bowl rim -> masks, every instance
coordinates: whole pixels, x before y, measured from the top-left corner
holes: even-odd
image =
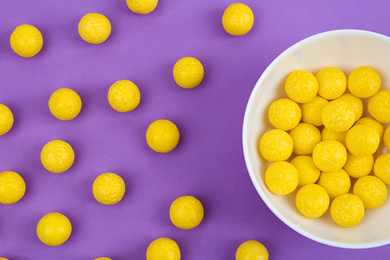
[[[363,243],[354,243],[338,242],[317,237],[301,229],[282,215],[272,204],[267,198],[257,181],[255,176],[256,174],[250,165],[249,156],[249,147],[245,145],[247,142],[247,131],[249,119],[249,111],[254,103],[255,95],[259,90],[260,86],[272,71],[278,62],[279,62],[296,49],[299,49],[302,45],[306,45],[325,37],[336,35],[345,34],[361,35],[374,37],[389,41],[390,43],[390,37],[372,31],[353,29],[340,29],[338,30],[333,30],[319,33],[305,38],[294,44],[285,50],[272,61],[263,72],[256,83],[251,93],[246,106],[243,122],[242,133],[242,144],[245,163],[252,183],[263,201],[272,212],[285,224],[298,233],[312,240],[329,246],[352,249],[361,249],[372,248],[382,246],[390,243],[390,238],[375,242]]]

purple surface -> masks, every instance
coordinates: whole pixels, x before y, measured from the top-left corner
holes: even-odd
[[[13,260],[36,259],[92,259],[106,255],[114,260],[145,259],[146,248],[151,241],[159,237],[170,237],[180,245],[183,259],[234,259],[235,251],[239,244],[248,239],[258,240],[268,248],[271,259],[388,259],[390,246],[361,250],[349,250],[334,248],[314,242],[300,235],[281,222],[266,206],[256,192],[247,174],[241,146],[241,131],[246,102],[259,76],[274,58],[291,45],[311,35],[334,29],[364,29],[390,36],[389,18],[390,6],[384,1],[311,1],[242,1],[251,7],[256,18],[253,30],[243,37],[232,37],[222,29],[221,20],[224,9],[233,2],[229,0],[167,1],[161,0],[155,11],[148,15],[138,15],[131,12],[124,1],[94,0],[85,1],[3,0],[0,4],[0,102],[6,104],[14,112],[15,122],[11,131],[0,138],[0,171],[13,170],[22,175],[28,185],[25,197],[14,205],[0,205],[0,255]],[[69,240],[61,246],[50,247],[40,243],[34,231],[41,216],[54,211],[65,214],[72,221],[73,233]],[[171,224],[168,213],[171,201],[182,195],[194,195],[204,204],[205,217],[201,225],[192,230],[180,230]],[[176,123],[181,133],[180,144],[169,154],[157,154],[148,147],[145,140],[145,132],[150,123],[163,117]],[[39,156],[42,146],[52,139],[61,139],[71,143],[76,153],[75,163],[67,172],[60,174],[48,173],[41,164]],[[36,56],[29,59],[19,57],[10,49],[9,36],[15,27],[25,23],[32,24],[42,31],[44,39],[43,50]],[[101,205],[94,200],[91,190],[94,179],[103,172],[115,172],[123,177],[128,187],[122,202],[112,206]],[[82,111],[76,119],[64,122],[52,117],[46,103],[54,89],[70,87],[80,94],[83,104]],[[120,79],[129,79],[137,84],[141,92],[141,102],[138,108],[126,114],[118,113],[109,106],[106,97],[110,85]],[[85,42],[78,36],[77,25],[81,17],[88,12],[98,12],[107,16],[112,25],[112,34],[106,42],[100,45],[92,45]],[[196,89],[186,90],[177,86],[172,77],[172,67],[177,60],[185,56],[194,56],[204,64],[205,78]]]

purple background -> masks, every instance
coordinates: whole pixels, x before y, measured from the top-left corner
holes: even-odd
[[[389,18],[390,6],[383,0],[314,1],[310,0],[294,1],[241,1],[251,7],[255,16],[254,28],[246,35],[241,37],[230,36],[222,29],[221,20],[224,9],[235,1],[225,0],[161,0],[155,11],[148,15],[136,15],[128,9],[124,0],[66,0],[1,0],[0,8],[0,103],[6,104],[14,113],[15,121],[12,131],[0,137],[0,171],[13,170],[22,175],[28,185],[25,197],[14,205],[0,205],[0,255],[13,260],[36,259],[92,259],[106,255],[114,260],[145,259],[146,248],[151,241],[159,237],[170,237],[179,244],[183,259],[234,259],[236,249],[244,240],[253,239],[260,241],[269,249],[270,259],[389,259],[390,245],[374,249],[352,250],[334,248],[314,242],[300,235],[281,222],[264,204],[251,183],[243,158],[241,136],[243,118],[247,100],[258,78],[271,61],[292,44],[314,34],[335,29],[364,29],[390,36]],[[73,232],[69,240],[61,246],[49,247],[39,241],[34,230],[41,216],[55,211],[65,214],[72,222]],[[205,210],[204,221],[194,230],[181,230],[172,225],[169,218],[169,208],[172,201],[181,195],[193,195],[203,203]],[[145,133],[149,123],[162,118],[168,119],[177,124],[182,136],[178,147],[169,154],[157,154],[146,145]],[[39,156],[42,146],[52,139],[61,139],[70,143],[76,151],[76,161],[69,171],[61,174],[48,173],[41,164]],[[19,57],[10,48],[9,37],[15,27],[24,23],[32,24],[42,32],[44,39],[43,50],[36,56],[29,59]],[[114,172],[122,176],[126,183],[126,194],[121,202],[112,206],[101,205],[94,200],[91,190],[94,179],[103,172]],[[50,114],[47,103],[52,91],[64,87],[73,88],[81,97],[83,105],[80,115],[72,121],[60,121]],[[138,108],[128,113],[118,113],[109,106],[106,96],[111,83],[126,78],[137,84],[141,92],[141,102]],[[112,34],[104,44],[96,45],[87,44],[78,36],[77,25],[82,16],[90,12],[98,12],[107,16],[112,25]],[[197,88],[186,90],[177,86],[172,77],[172,69],[175,62],[186,55],[196,57],[204,64],[205,78]]]

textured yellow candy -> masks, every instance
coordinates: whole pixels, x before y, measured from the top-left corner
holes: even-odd
[[[367,98],[371,97],[377,93],[380,88],[381,84],[381,79],[379,75],[376,71],[369,67],[363,66],[352,71],[348,78],[348,88],[351,93],[356,96],[360,98]]]
[[[15,28],[11,35],[10,40],[10,45],[14,52],[20,56],[25,57],[32,57],[39,53],[42,48],[43,44],[43,39],[42,35],[39,30],[35,27],[27,24],[23,24]]]
[[[0,135],[2,135],[8,132],[12,128],[14,121],[14,119],[12,111],[6,106],[2,104],[0,104]]]
[[[351,128],[355,121],[355,113],[353,107],[348,103],[344,101],[340,100],[333,100],[323,107],[321,115],[322,121],[325,127],[330,130],[338,132],[342,132],[346,131]]]
[[[114,83],[110,88],[108,94],[108,100],[110,104],[113,109],[119,112],[128,112],[134,109],[139,105],[141,96],[138,87],[132,82],[128,80],[121,80]]]
[[[75,118],[79,114],[81,110],[82,104],[81,100],[78,94],[74,91],[70,89],[66,88],[62,88],[55,91],[51,96],[48,103],[50,111],[55,117],[61,120],[70,120]]]
[[[329,101],[319,96],[315,96],[312,100],[306,103],[304,103],[300,104],[302,115],[302,121],[306,123],[309,123],[313,125],[318,127],[323,125],[321,117],[322,109],[325,105],[329,103]]]
[[[276,162],[269,166],[265,173],[265,183],[268,189],[273,193],[280,195],[285,195],[290,193],[294,191],[298,185],[298,172],[296,168],[290,163],[284,161],[282,162]]]
[[[322,172],[318,181],[318,184],[326,190],[331,200],[342,194],[346,193],[349,191],[351,186],[351,182],[350,178],[348,174],[345,170],[341,169],[334,172]]]
[[[69,169],[72,165],[74,161],[75,155],[73,150],[71,146],[67,143],[61,140],[54,140],[47,143],[43,148],[41,152],[41,161],[43,166],[49,171],[55,173],[60,173],[64,172]]]
[[[172,223],[177,227],[183,229],[190,229],[194,228],[200,224],[203,219],[204,214],[204,210],[202,205],[199,200],[192,196],[182,196],[173,201],[171,205],[169,214]]]
[[[146,139],[148,144],[151,149],[157,152],[162,153],[166,153],[172,151],[177,145],[179,141],[180,135],[179,131],[175,124],[168,120],[160,119],[162,120],[157,120],[150,124],[147,130],[146,135]]]
[[[228,6],[225,10],[222,19],[222,23],[224,28],[226,32],[232,35],[237,36],[244,35],[250,31],[253,25],[254,21],[254,16],[252,11],[250,7],[244,4],[240,3],[235,3]]]
[[[326,190],[319,185],[315,184],[309,184],[300,188],[296,195],[296,206],[299,212],[306,217],[311,218],[317,218],[321,216],[326,212],[329,207],[330,200]]]
[[[386,201],[387,197],[387,188],[385,184],[378,178],[374,176],[365,176],[358,179],[355,184],[353,188],[353,193],[359,197],[363,202],[365,209],[371,209],[376,208],[382,205]]]
[[[123,197],[125,193],[125,183],[123,179],[119,175],[112,173],[105,173],[98,176],[95,180],[93,184],[92,191],[94,196],[97,201],[103,204],[108,205],[112,205],[118,203]]]
[[[180,87],[188,89],[193,88],[199,85],[203,79],[204,75],[204,70],[203,66],[201,62],[195,58],[191,57],[184,57],[176,62],[173,68],[173,76],[175,81]]]
[[[5,171],[0,173],[0,203],[5,204],[12,204],[18,201],[23,197],[25,193],[26,187],[25,183],[23,179],[18,173],[11,171]]]
[[[328,129],[324,127],[321,134],[322,136],[322,141],[329,140],[334,140],[338,141],[344,145],[344,146],[346,145],[345,141],[346,135],[348,131],[340,132],[336,132]]]
[[[315,165],[311,156],[302,155],[298,156],[291,160],[290,164],[294,165],[298,172],[298,186],[303,186],[307,184],[311,184],[315,183],[318,179],[320,175],[320,171]]]
[[[388,127],[387,127],[384,133],[383,138],[384,143],[388,150],[390,150],[390,126]]]
[[[378,122],[383,123],[390,123],[390,91],[388,90],[381,90],[376,94],[372,97],[370,99],[368,103],[368,110],[369,112]]]
[[[313,161],[317,168],[318,168],[322,171],[327,172],[332,172],[336,171],[340,169],[345,165],[347,158],[347,153],[345,147],[339,142],[335,140],[327,140],[321,142],[317,144],[313,151],[312,158],[313,156]]]
[[[384,130],[383,125],[374,119],[369,117],[364,117],[360,119],[355,123],[355,127],[357,125],[365,125],[370,126],[376,129],[377,130],[380,137],[381,138],[382,138]]]
[[[269,259],[269,255],[268,251],[265,246],[261,243],[257,241],[253,240],[249,240],[244,242],[237,248],[236,253],[235,259],[238,260],[267,260]]]
[[[111,258],[105,257],[100,257],[98,258],[94,259],[96,260],[113,260]]]
[[[333,201],[330,208],[330,213],[332,218],[335,223],[343,227],[349,227],[354,226],[361,222],[364,216],[365,208],[364,210],[364,205],[361,199],[357,196],[353,194],[346,193],[338,196]]]
[[[371,155],[375,153],[379,146],[380,140],[379,134],[378,134],[377,130],[372,127],[365,125],[358,125],[351,128],[348,132],[346,136],[346,145],[349,151],[353,154],[357,156],[364,156]]]
[[[321,134],[319,130],[314,126],[310,124],[304,123],[300,123],[300,124],[289,132],[289,134],[291,137],[293,141],[293,152],[299,155],[310,154],[312,153],[314,148],[321,140]]]
[[[380,155],[375,161],[374,166],[374,172],[375,176],[382,180],[386,185],[390,185],[390,153]]]
[[[9,260],[9,259],[2,257],[0,257],[0,260]]]
[[[355,115],[355,121],[358,121],[361,117],[363,113],[363,103],[361,99],[355,96],[350,93],[346,93],[341,96],[342,97],[337,98],[337,100],[341,100],[346,102],[350,104],[353,108]]]
[[[344,166],[344,170],[348,173],[350,177],[357,178],[359,178],[367,175],[370,174],[373,168],[374,163],[374,159],[372,155],[362,156],[356,156],[348,152],[347,155],[347,161],[345,165]]]
[[[329,100],[335,99],[341,96],[345,92],[347,85],[347,79],[344,73],[340,69],[333,67],[322,68],[317,74],[316,77],[319,85],[318,94],[322,97]]]
[[[259,146],[260,152],[264,159],[270,162],[283,161],[288,159],[291,155],[293,151],[293,141],[289,134],[282,130],[278,129],[274,129],[266,132],[261,138]]]
[[[180,260],[181,256],[180,249],[176,242],[168,238],[158,238],[150,243],[147,249],[146,256],[146,260]]]
[[[55,213],[50,213],[41,218],[38,224],[36,229],[37,235],[41,242],[47,245],[52,246],[57,246],[62,244],[68,240],[71,234],[72,230],[71,223],[67,217],[59,213],[53,212]]]
[[[102,43],[107,40],[111,32],[111,26],[110,22],[104,15],[97,13],[89,13],[84,15],[79,22],[78,27],[78,31],[81,38],[85,41],[92,44],[98,44]]]
[[[142,14],[147,14],[155,10],[156,7],[158,3],[158,0],[126,0],[128,8],[135,13]]]
[[[287,78],[285,84],[285,91],[289,98],[298,103],[306,103],[311,101],[317,95],[318,91],[318,83],[314,75],[307,71],[302,70],[298,70],[291,73]]]
[[[287,131],[292,129],[297,126],[301,119],[301,109],[297,103],[289,99],[285,98],[281,98],[273,102],[270,106],[268,110],[268,117],[269,121],[273,127]]]

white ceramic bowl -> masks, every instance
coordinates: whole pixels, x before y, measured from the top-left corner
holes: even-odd
[[[258,148],[261,135],[266,131],[272,128],[267,119],[267,111],[270,104],[275,100],[282,97],[287,97],[284,91],[284,83],[288,74],[295,70],[301,69],[309,71],[315,74],[322,68],[330,66],[338,67],[348,76],[353,69],[362,66],[371,66],[382,76],[382,89],[389,89],[390,69],[390,38],[376,33],[358,30],[337,30],[323,33],[313,36],[299,42],[285,51],[272,62],[260,77],[253,90],[247,105],[243,125],[243,145],[244,155],[248,171],[254,186],[265,203],[277,217],[290,227],[299,233],[315,241],[332,246],[346,248],[367,248],[390,244],[390,198],[379,208],[367,210],[363,219],[358,225],[348,228],[340,227],[334,223],[330,216],[329,209],[324,216],[316,219],[305,218],[298,212],[295,206],[295,193],[283,196],[271,194],[264,183],[264,173],[269,164],[262,159]]]

